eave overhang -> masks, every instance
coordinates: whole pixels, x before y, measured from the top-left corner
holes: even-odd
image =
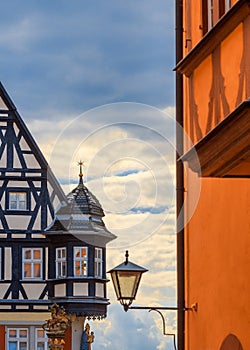
[[[73,315],[86,317],[96,319],[94,318],[104,319],[107,314],[107,306],[110,304],[109,299],[105,298],[95,297],[76,297],[78,298],[70,297],[54,297],[50,299],[52,302],[64,307],[65,311],[69,314]]]
[[[203,177],[225,177],[250,178],[250,99],[247,99],[242,103],[230,114],[223,120],[183,156],[179,158],[179,161],[187,161],[189,167]]]
[[[230,10],[225,13],[212,29],[207,32],[207,33],[189,53],[178,63],[174,69],[183,74],[189,77],[193,72],[207,56],[211,54],[218,45],[248,16],[250,15],[250,0],[241,0],[236,2],[236,3]]]
[[[116,238],[118,238],[117,237],[105,228],[103,228],[96,231],[91,230],[91,231],[76,230],[60,231],[47,231],[45,234],[47,238],[54,239],[56,243],[61,242],[61,240],[65,241],[65,239],[70,237],[74,237],[78,240],[84,242],[93,246],[102,247],[106,247],[107,243]],[[58,238],[60,238],[60,241],[58,241]]]

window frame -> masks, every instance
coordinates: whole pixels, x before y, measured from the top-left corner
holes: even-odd
[[[23,327],[8,327],[7,330],[6,340],[6,344],[7,350],[11,350],[9,346],[11,342],[13,342],[17,344],[16,350],[20,350],[20,345],[21,342],[25,342],[27,347],[27,350],[29,349],[29,328]],[[17,335],[14,337],[10,337],[9,335],[11,330],[17,331],[16,332]],[[20,332],[22,331],[26,331],[26,337],[20,337]]]
[[[102,278],[103,276],[103,249],[98,247],[95,247],[94,264],[94,276],[97,278]],[[97,253],[100,253],[100,256],[98,256],[99,254]]]
[[[41,328],[36,327],[35,330],[35,350],[38,350],[38,344],[39,342],[43,343],[44,347],[44,350],[49,350],[48,343],[48,338],[45,331]],[[44,332],[44,336],[43,337],[39,337],[38,335],[38,331],[42,331],[41,330]]]
[[[74,277],[88,277],[88,254],[89,256],[88,247],[86,246],[76,246],[74,247],[73,248],[73,273]],[[78,275],[76,272],[78,263],[77,265],[78,262],[79,264],[80,273]],[[76,251],[79,250],[80,250],[80,255],[78,258],[76,255]],[[82,256],[82,251],[83,249],[87,251],[86,252],[85,256]]]
[[[67,277],[67,251],[66,247],[57,247],[55,251],[55,256],[56,274],[56,278],[63,278]],[[59,252],[61,252],[61,256],[59,256]],[[62,251],[63,252],[65,252],[63,257]],[[62,273],[64,269],[64,274],[62,274]],[[60,275],[59,273],[60,271]]]
[[[7,206],[6,206],[8,211],[20,212],[21,211],[28,211],[29,209],[29,193],[27,190],[23,189],[8,189],[7,198]],[[17,204],[15,208],[11,207],[11,203],[15,201],[11,200],[11,195],[14,195],[14,193],[17,197],[16,202]],[[20,200],[18,195],[25,195],[25,204],[23,209],[20,204],[23,201],[21,200]]]
[[[23,247],[22,250],[22,279],[25,280],[42,280],[43,278],[43,248],[41,247]],[[27,277],[25,275],[25,264],[30,264],[31,266],[30,270],[31,272],[31,276]],[[40,276],[35,276],[35,265],[38,264],[39,264],[40,268]],[[40,251],[40,257],[39,259],[34,257],[34,251]],[[30,250],[31,252],[31,257],[29,258],[25,258],[25,252],[27,251]]]

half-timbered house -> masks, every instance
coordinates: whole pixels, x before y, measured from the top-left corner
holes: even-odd
[[[106,244],[116,237],[106,229],[102,219],[104,214],[100,204],[94,195],[83,185],[81,166],[78,186],[66,197],[43,155],[7,93],[2,84],[0,84],[0,199],[0,340],[1,350],[40,350],[48,348],[47,339],[42,325],[49,316],[48,311],[51,305],[55,302],[64,307],[73,320],[71,329],[67,335],[65,349],[79,349],[83,322],[86,317],[106,318],[107,305],[105,268],[106,264],[105,251]]]

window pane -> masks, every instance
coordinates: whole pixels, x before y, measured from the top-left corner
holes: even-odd
[[[40,264],[35,263],[34,266],[34,277],[41,277],[41,269],[39,268],[41,268]]]
[[[9,337],[16,337],[16,330],[12,329],[10,330],[9,331]]]
[[[31,259],[31,250],[29,249],[30,250],[26,249],[25,250],[25,256],[24,254],[25,259]]]
[[[17,350],[17,342],[16,341],[14,342],[10,341],[12,342],[8,342],[8,349],[11,350]]]
[[[31,264],[29,263],[24,263],[24,277],[29,278],[27,277],[31,277]]]
[[[25,210],[26,208],[26,202],[24,201],[19,201],[19,209]]]
[[[27,335],[27,330],[20,330],[20,334],[19,332],[20,336],[21,337],[25,337],[26,339]]]
[[[12,201],[16,201],[17,199],[17,193],[13,192],[10,192],[9,195],[10,200]]]
[[[62,248],[62,258],[65,258],[66,256],[66,249],[64,248]]]
[[[38,329],[40,330],[37,330],[37,337],[40,338],[44,338],[45,336],[45,331],[41,329],[42,330]]]
[[[34,250],[34,259],[41,259],[41,252],[39,248],[39,250],[35,249],[37,250]]]
[[[80,257],[80,248],[74,248],[75,257]]]
[[[59,258],[60,260],[61,256],[61,251],[62,250],[58,249],[57,248],[56,253],[57,258]]]
[[[86,257],[87,253],[87,249],[86,248],[82,248],[81,251],[81,257]]]
[[[87,262],[83,261],[81,263],[81,273],[82,275],[86,275],[86,263]]]
[[[75,273],[76,275],[80,275],[80,261],[76,261],[75,264]]]
[[[27,347],[27,343],[25,342],[20,342],[20,346],[19,349],[22,350],[27,350],[28,348]]]
[[[10,209],[17,209],[17,202],[15,201],[11,201],[10,204]]]
[[[62,262],[62,276],[66,276],[66,263],[64,262]]]
[[[26,201],[26,193],[18,193],[18,195],[19,201]]]
[[[38,342],[37,345],[37,350],[45,350],[45,344],[42,342]]]
[[[61,277],[62,275],[62,267],[60,263],[58,265],[58,276]]]

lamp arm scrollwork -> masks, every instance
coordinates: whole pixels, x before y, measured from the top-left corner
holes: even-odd
[[[166,330],[166,324],[165,319],[161,311],[159,310],[174,311],[180,311],[180,309],[177,307],[163,307],[137,306],[128,306],[127,309],[134,309],[149,310],[149,312],[154,311],[156,311],[161,317],[163,326],[162,331],[163,329],[163,335],[170,336],[172,336],[173,337],[174,349],[177,350],[176,341],[176,334],[174,333],[167,333]],[[195,303],[190,307],[186,307],[181,310],[183,311],[188,311],[197,312],[198,308],[198,304],[196,303]]]
[[[176,343],[176,334],[174,333],[167,333],[166,330],[166,326],[165,319],[162,313],[162,312],[155,308],[153,308],[149,310],[149,312],[154,311],[155,311],[161,316],[163,327],[163,335],[170,336],[172,336],[173,337],[174,349],[177,350]]]

